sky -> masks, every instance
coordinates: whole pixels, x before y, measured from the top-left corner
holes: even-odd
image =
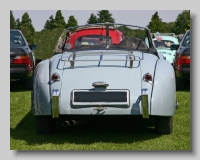
[[[145,27],[148,25],[151,20],[152,16],[156,12],[158,12],[159,17],[161,18],[163,22],[171,22],[175,21],[177,17],[183,10],[109,10],[109,11],[112,15],[112,16],[115,20],[116,23],[120,23],[134,25]],[[22,17],[25,12],[27,12],[32,21],[32,23],[36,31],[41,31],[44,27],[45,23],[49,18],[52,14],[55,19],[55,17],[57,10],[13,10],[12,9],[15,20],[18,18],[21,20]],[[77,21],[79,26],[80,25],[85,25],[91,14],[94,13],[97,17],[97,14],[99,10],[61,10],[66,22],[67,23],[69,16],[73,15]]]

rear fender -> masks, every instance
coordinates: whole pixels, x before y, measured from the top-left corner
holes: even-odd
[[[33,79],[33,83],[32,102],[32,113],[35,115],[52,115],[52,91],[55,89],[59,91],[60,92],[62,76],[64,61],[61,61],[61,54],[60,54],[52,57],[51,59],[42,61],[36,68],[34,74]],[[54,73],[56,73],[60,75],[60,81],[52,82],[50,80],[50,76]],[[66,58],[65,56],[64,60]]]
[[[65,55],[58,54],[58,55],[53,56],[50,61],[50,69],[49,74],[50,72],[50,77],[53,73],[57,73],[60,77],[60,80],[59,81],[51,82],[50,83],[50,97],[52,97],[52,94],[53,90],[58,90],[59,94],[59,98],[60,98],[60,94],[62,83],[62,81],[63,77],[62,77],[64,65],[65,65],[65,61],[63,61],[67,58],[69,58]]]
[[[153,84],[154,79],[154,75],[156,64],[158,59],[157,56],[149,54],[144,54],[145,58],[141,61],[141,84],[142,88],[140,89],[147,89],[148,101],[148,113],[150,116],[151,108],[151,99]],[[152,75],[152,83],[144,81],[143,78],[145,74],[146,74],[149,73]],[[145,114],[143,112],[142,106],[142,103],[141,101],[140,106],[141,114]],[[141,93],[140,99],[142,102],[142,95]],[[142,93],[142,90],[141,91]]]
[[[36,68],[34,72],[33,79],[33,84],[32,99],[32,107],[31,105],[32,113],[35,115],[51,115],[51,104],[49,90],[49,60],[45,60],[41,62],[40,62]]]
[[[160,59],[165,60],[164,56],[159,52],[158,51],[158,55]]]
[[[168,116],[173,116],[175,112],[176,108],[176,95],[175,76],[174,71],[172,66],[169,62],[160,59],[157,63],[154,78],[153,88],[151,102],[151,115]]]

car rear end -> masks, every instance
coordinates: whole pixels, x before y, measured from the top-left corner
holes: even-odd
[[[29,48],[26,41],[20,31],[16,30],[11,30],[10,33],[10,78],[11,80],[15,79],[26,80],[26,82],[30,82],[32,78],[34,67],[34,63],[33,59],[32,52]]]
[[[159,59],[157,56],[137,51],[133,52],[135,59],[131,67],[131,62],[129,58],[129,52],[125,51],[108,51],[104,53],[98,51],[94,52],[86,51],[84,52],[77,52],[74,64],[68,61],[68,57],[73,59],[73,54],[64,54],[62,60],[65,64],[52,64],[50,67],[50,77],[52,80],[50,91],[51,97],[57,101],[54,107],[55,112],[52,111],[53,117],[59,117],[59,115],[96,115],[100,114],[107,115],[141,115],[145,118],[147,118],[151,115],[168,115],[170,116],[174,114],[175,99],[174,90],[168,90],[166,93],[166,98],[163,100],[167,103],[162,102],[161,104],[157,103],[154,108],[162,106],[162,110],[154,112],[152,104],[158,100],[156,99],[163,96],[159,94],[163,91],[160,90],[153,95],[153,87],[155,91],[158,85],[162,85],[165,80],[165,85],[169,83],[171,86],[174,83],[173,78],[173,74],[171,76],[167,76],[161,81],[159,81],[159,76],[155,74],[155,70],[159,70],[159,68],[156,69],[156,64]],[[54,70],[55,66],[59,67],[63,66],[63,71],[59,70]],[[55,61],[55,56],[51,61]],[[169,71],[173,73],[173,68]],[[169,65],[164,59],[163,61]],[[154,76],[158,76],[157,80]],[[163,66],[160,67],[161,71]],[[172,99],[172,101],[168,101]]]
[[[177,54],[176,64],[177,66],[175,68],[176,76],[181,78],[185,80],[190,80],[190,48],[186,48],[183,52],[182,54]]]
[[[190,80],[190,31],[187,31],[178,49],[176,55],[175,64],[174,68],[175,67],[176,76],[179,78],[180,78],[185,81]]]
[[[27,49],[22,47],[18,48],[14,47],[11,47],[10,52],[10,78],[13,79],[25,79],[32,76],[33,70],[33,61],[30,53],[27,54]]]

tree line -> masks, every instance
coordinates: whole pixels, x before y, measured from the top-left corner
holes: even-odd
[[[161,18],[159,17],[158,12],[155,12],[152,16],[151,20],[147,26],[151,31],[153,33],[157,32],[166,33],[184,34],[186,30],[190,29],[190,11],[186,10],[184,10],[179,14],[174,22],[163,22]],[[24,13],[20,22],[19,18],[15,20],[12,10],[10,10],[10,29],[19,29],[22,31],[28,42],[33,43],[34,43],[35,39],[35,34],[36,32],[34,26],[32,25],[32,21],[27,12]],[[51,30],[57,28],[66,28],[75,26],[79,26],[77,21],[73,15],[69,16],[67,23],[66,23],[61,11],[61,10],[56,11],[55,19],[53,15],[52,14],[49,18],[44,24],[44,26],[43,30]],[[111,13],[107,10],[99,10],[97,14],[91,13],[91,14],[86,23],[86,24],[90,24],[108,22],[115,23],[115,19],[113,18]]]

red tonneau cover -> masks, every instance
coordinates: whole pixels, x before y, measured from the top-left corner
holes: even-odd
[[[92,35],[99,35],[106,36],[106,29],[104,28],[91,28],[87,29],[79,30],[71,34],[70,39],[68,43],[69,43],[73,46],[70,48],[73,48],[78,37]],[[112,38],[112,43],[115,44],[119,44],[122,39],[124,39],[124,35],[119,30],[113,29],[109,29],[109,36],[113,37]]]

